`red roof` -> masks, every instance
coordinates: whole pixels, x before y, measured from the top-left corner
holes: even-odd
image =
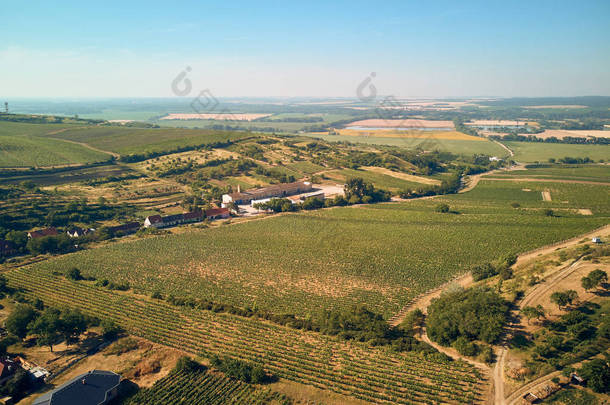
[[[227,208],[211,208],[213,209],[209,209],[205,210],[205,216],[208,217],[216,216],[221,215],[229,215],[229,209]]]
[[[194,211],[192,212],[188,212],[183,214],[183,216],[185,220],[201,218],[203,217],[203,212],[199,211]]]
[[[58,231],[53,227],[43,229],[39,230],[30,232],[29,235],[32,238],[36,238],[45,236],[49,236],[58,235]]]

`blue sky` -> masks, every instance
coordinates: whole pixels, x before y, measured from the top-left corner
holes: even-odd
[[[376,73],[375,84],[380,93],[406,97],[523,96],[610,95],[610,1],[403,1],[218,2],[60,1],[6,2],[0,9],[0,96],[22,97],[104,97],[171,96],[171,81],[188,66],[192,68],[188,76],[195,89],[210,89],[216,96],[354,96],[357,85],[372,72]]]

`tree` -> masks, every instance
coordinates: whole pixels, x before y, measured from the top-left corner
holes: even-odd
[[[114,340],[118,335],[122,333],[123,329],[119,326],[113,321],[108,319],[104,319],[101,323],[102,331],[103,338],[108,341]]]
[[[594,287],[597,287],[604,284],[608,282],[608,276],[606,272],[600,269],[597,269],[590,272],[587,277],[591,279],[594,284],[593,288]]]
[[[61,312],[54,308],[47,308],[30,326],[30,332],[34,334],[38,335],[37,344],[41,346],[45,345],[49,346],[51,352],[53,352],[53,346],[62,336],[61,330],[62,324],[60,318]]]
[[[28,326],[33,320],[35,320],[38,314],[30,305],[18,304],[5,321],[5,326],[8,332],[15,336],[20,337],[18,338],[23,339],[27,336]]]
[[[555,215],[553,210],[551,209],[547,209],[543,210],[544,217],[545,216],[550,217],[554,217]]]
[[[544,317],[545,313],[543,308],[540,304],[536,307],[528,306],[524,307],[521,311],[524,316],[528,319],[528,323],[529,325],[531,319],[534,318],[539,319],[540,317]]]
[[[572,290],[565,291],[557,291],[551,294],[550,298],[552,302],[556,303],[559,309],[568,305],[571,305],[578,297],[577,291]]]
[[[581,286],[586,290],[584,291],[588,291],[592,289],[596,286],[596,284],[594,280],[588,276],[586,276],[581,278]]]
[[[74,267],[73,266],[66,274],[66,276],[67,278],[75,281],[82,280],[83,278],[79,269]]]
[[[450,209],[449,205],[444,203],[440,203],[442,204],[438,204],[435,208],[435,211],[441,213],[448,213]]]
[[[77,309],[69,309],[61,313],[60,324],[60,331],[68,345],[77,342],[80,335],[87,329],[88,323],[87,318]]]
[[[605,360],[597,358],[583,364],[580,370],[580,375],[585,379],[587,387],[591,388],[593,391],[601,393],[606,392],[610,389],[610,368]]]

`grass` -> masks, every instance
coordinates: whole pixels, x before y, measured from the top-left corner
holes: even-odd
[[[45,167],[62,165],[92,163],[104,161],[109,159],[110,155],[89,149],[83,146],[59,140],[30,135],[0,135],[0,167]]]
[[[552,158],[558,159],[566,157],[583,158],[588,157],[596,161],[610,159],[610,145],[589,145],[567,144],[544,143],[538,142],[502,142],[515,152],[514,160],[520,162],[545,162]]]
[[[465,155],[482,154],[504,157],[508,154],[503,148],[496,144],[487,140],[482,141],[437,139],[406,138],[374,137],[343,135],[311,134],[309,136],[316,138],[320,138],[330,142],[345,142],[369,144],[396,146],[411,149],[420,148],[426,150],[433,150],[448,151],[457,154]]]
[[[54,137],[85,143],[97,148],[123,154],[137,154],[145,152],[158,152],[171,150],[181,147],[202,145],[241,139],[252,135],[245,132],[236,132],[188,129],[170,129],[166,128],[150,129],[110,126],[106,127],[84,127],[71,129],[54,135]]]
[[[377,187],[395,192],[407,189],[415,189],[426,185],[421,183],[408,181],[388,175],[371,171],[358,169],[341,169],[325,173],[325,176],[339,181],[343,181],[350,177],[358,177],[362,178],[366,181],[372,183]]]
[[[31,270],[48,274],[76,266],[86,275],[118,282],[128,282],[138,291],[148,294],[155,290],[178,296],[192,296],[240,306],[254,306],[278,313],[286,312],[304,316],[323,308],[348,307],[361,302],[389,318],[412,298],[479,264],[507,254],[528,250],[574,236],[607,223],[610,206],[606,190],[594,186],[567,184],[552,185],[551,194],[558,201],[542,202],[540,191],[524,192],[520,189],[545,190],[548,184],[483,181],[475,190],[465,194],[442,197],[460,215],[435,213],[434,208],[439,200],[426,200],[325,210],[277,216],[273,218],[111,245],[67,255],[33,265]],[[567,210],[557,217],[544,216],[541,209],[545,208],[592,208],[594,215],[585,217]],[[523,207],[515,210],[509,204],[515,200]]]

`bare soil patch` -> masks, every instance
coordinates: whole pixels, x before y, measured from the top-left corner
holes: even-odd
[[[380,127],[395,128],[399,127],[410,128],[410,127],[417,128],[454,128],[454,124],[453,121],[439,121],[415,119],[407,119],[403,120],[397,119],[367,119],[353,122],[347,125],[350,126],[375,127]]]
[[[551,194],[549,193],[551,192],[546,190],[541,192],[543,201],[552,201]]]
[[[578,213],[582,215],[593,215],[592,211],[589,209],[577,209]]]
[[[535,134],[536,137],[545,139],[547,138],[554,137],[558,139],[562,139],[566,137],[579,137],[583,138],[590,137],[606,138],[610,138],[610,131],[598,130],[550,130],[546,129],[543,133]]]
[[[404,173],[395,172],[386,168],[378,167],[367,167],[363,166],[362,169],[369,171],[378,173],[386,175],[408,181],[416,182],[431,185],[440,185],[442,181],[438,180]]]

